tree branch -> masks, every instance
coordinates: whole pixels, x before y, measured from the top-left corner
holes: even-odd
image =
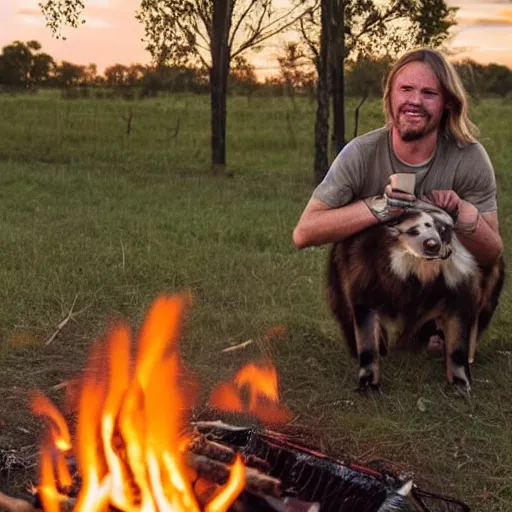
[[[259,34],[254,34],[250,39],[245,42],[241,44],[239,48],[233,51],[232,56],[238,55],[249,48],[257,45],[270,38],[289,27],[296,23],[306,12],[302,12],[302,13],[296,16],[283,25],[279,26],[274,29],[267,31],[266,30],[273,26],[281,20],[286,19],[287,15],[284,15],[270,23],[263,29],[261,30]]]
[[[228,43],[229,47],[231,48],[234,42],[235,37],[237,32],[245,18],[247,17],[251,10],[258,0],[250,0],[244,12],[240,14],[240,15],[232,30],[230,39]],[[262,10],[265,12],[268,4],[266,2]]]

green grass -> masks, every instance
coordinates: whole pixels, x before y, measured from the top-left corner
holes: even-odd
[[[35,453],[41,427],[26,405],[30,390],[38,388],[60,404],[63,392],[52,388],[75,374],[84,366],[88,345],[99,337],[111,316],[124,316],[136,330],[156,295],[191,290],[194,300],[182,338],[182,354],[189,367],[199,375],[204,392],[249,360],[270,354],[280,373],[283,400],[294,412],[294,425],[309,432],[312,442],[330,453],[348,455],[362,462],[409,473],[430,489],[461,498],[478,511],[512,511],[512,393],[510,389],[512,304],[508,282],[497,314],[481,348],[474,372],[474,392],[468,401],[445,387],[442,360],[391,352],[385,361],[382,395],[362,397],[355,393],[356,371],[324,302],[323,279],[327,247],[296,251],[291,242],[291,232],[312,190],[314,104],[302,99],[294,105],[286,99],[230,98],[228,108],[228,177],[212,176],[209,170],[209,105],[207,97],[181,96],[134,102],[92,100],[64,101],[52,94],[0,98],[0,362],[0,452]],[[509,258],[512,215],[510,139],[512,104],[488,99],[473,110],[498,176],[501,229]],[[0,487],[19,492],[34,467],[27,471],[14,470],[0,474]],[[374,102],[363,107],[360,133],[381,125],[380,104]],[[74,302],[77,314],[49,346],[47,341]],[[287,335],[270,342],[263,340],[267,329],[282,324]],[[222,349],[249,339],[257,341],[245,349],[223,354]],[[352,134],[353,101],[347,108],[348,134]],[[133,119],[130,136],[125,133],[130,111]]]

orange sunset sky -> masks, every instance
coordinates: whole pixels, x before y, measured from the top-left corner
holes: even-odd
[[[97,63],[100,73],[106,66],[116,63],[127,64],[149,62],[149,55],[141,41],[144,27],[135,20],[134,13],[140,4],[140,0],[85,0],[86,8],[84,15],[86,23],[77,29],[65,28],[66,41],[53,38],[38,7],[38,0],[0,0],[0,47],[15,40],[37,40],[42,43],[43,49],[57,60],[68,60],[77,64]],[[448,5],[459,7],[457,18],[458,23],[450,46],[458,51],[460,56],[467,56],[481,63],[494,62],[512,67],[512,0],[481,1],[477,0],[447,0]],[[285,37],[279,36],[268,44],[267,48],[252,58],[261,76],[272,72],[277,66],[276,58],[281,48]],[[285,6],[289,0],[274,0],[278,4]]]

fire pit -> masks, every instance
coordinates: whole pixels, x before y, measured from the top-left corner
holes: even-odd
[[[94,344],[80,383],[76,404],[77,422],[73,437],[61,413],[43,394],[36,392],[32,400],[33,412],[47,420],[50,426],[48,435],[41,445],[40,472],[32,503],[13,502],[0,494],[0,507],[11,511],[41,509],[47,512],[69,510],[90,512],[116,510],[124,512],[183,511],[223,512],[228,511],[328,512],[447,511],[469,511],[469,507],[453,499],[433,495],[416,487],[412,481],[333,459],[301,445],[289,437],[266,428],[253,429],[220,422],[190,422],[190,413],[195,403],[197,383],[186,371],[179,356],[178,343],[182,313],[188,302],[186,296],[159,297],[150,309],[137,339],[135,358],[131,358],[131,336],[127,325],[118,325],[107,334],[104,342]],[[277,375],[269,361],[262,364],[251,363],[242,368],[232,381],[219,384],[212,392],[209,403],[214,408],[232,413],[245,413],[274,425],[290,420],[290,412],[279,403]]]

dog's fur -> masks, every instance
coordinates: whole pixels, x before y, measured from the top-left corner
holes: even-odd
[[[442,210],[420,203],[418,208],[390,222],[372,227],[342,241],[333,244],[328,261],[327,296],[331,309],[339,324],[350,352],[359,361],[359,387],[378,386],[380,382],[379,355],[387,354],[388,338],[385,323],[389,321],[401,324],[401,332],[396,344],[400,347],[418,349],[422,340],[439,331],[436,323],[440,322],[444,337],[446,381],[463,383],[469,390],[471,382],[470,365],[473,361],[478,339],[491,320],[498,303],[504,280],[504,261],[502,257],[492,268],[481,268],[458,240],[454,230],[454,219]]]

